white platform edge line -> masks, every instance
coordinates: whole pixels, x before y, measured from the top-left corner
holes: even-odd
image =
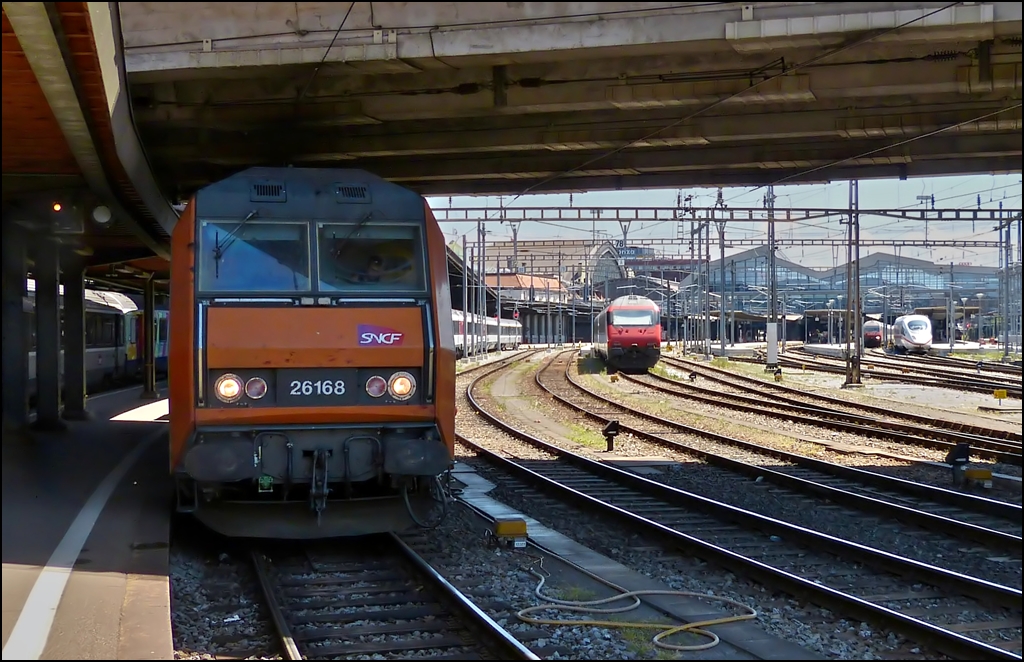
[[[150,445],[166,433],[166,429],[160,429],[148,436],[120,461],[94,490],[70,526],[37,578],[2,651],[2,660],[38,660],[44,651],[60,603],[72,570],[81,552],[108,500],[127,472]]]

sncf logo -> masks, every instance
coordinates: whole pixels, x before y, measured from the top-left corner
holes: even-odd
[[[388,328],[372,325],[360,324],[357,331],[359,339],[358,344],[362,346],[388,346],[401,345],[404,334]]]

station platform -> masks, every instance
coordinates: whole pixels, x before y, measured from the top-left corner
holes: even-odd
[[[69,422],[67,431],[51,433],[4,433],[2,448],[3,468],[3,659],[172,659],[173,653],[169,607],[168,556],[172,491],[167,469],[166,416],[165,385],[158,400],[140,400],[141,386],[92,396],[86,406],[92,420]]]

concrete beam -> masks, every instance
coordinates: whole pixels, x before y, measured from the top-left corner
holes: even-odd
[[[707,168],[741,169],[745,168],[780,169],[811,167],[849,158],[891,145],[894,141],[887,139],[860,140],[823,145],[819,142],[745,145],[715,148],[662,149],[639,152],[622,151],[587,166],[578,174],[602,174],[609,169],[624,174],[664,171],[689,171]],[[463,179],[546,176],[571,170],[590,160],[594,155],[554,153],[540,159],[534,154],[503,155],[490,158],[432,160],[429,164],[412,162],[408,159],[375,159],[365,165],[387,178],[399,181],[410,179],[425,181],[444,178]],[[1021,133],[1005,134],[955,135],[914,142],[855,159],[851,165],[904,163],[916,160],[964,157],[1020,156],[1022,152]]]
[[[785,183],[817,184],[854,179],[899,179],[956,175],[999,174],[1021,174],[1021,157],[1008,157],[960,158],[899,164],[859,166],[841,166],[814,173],[800,174],[804,171],[745,170],[741,171],[706,170],[666,174],[643,174],[628,176],[613,174],[561,178],[537,186],[530,192],[563,193],[602,190],[626,190],[668,188],[733,186],[764,186],[777,182],[783,177],[795,175]],[[407,182],[423,195],[516,195],[540,180],[491,179],[471,181],[447,181]]]
[[[179,216],[164,197],[154,177],[135,127],[124,66],[124,58],[117,3],[103,2],[88,2],[88,8],[95,48],[103,78],[103,85],[111,120],[111,126],[117,155],[133,186],[152,216],[169,236]]]
[[[416,85],[375,86],[350,78],[325,78],[310,88],[304,108],[296,108],[296,81],[255,79],[222,81],[201,80],[176,83],[170,95],[159,86],[142,86],[132,92],[139,100],[138,121],[143,124],[154,121],[213,122],[221,126],[233,119],[245,122],[305,121],[344,124],[516,114],[664,108],[694,109],[721,101],[733,108],[782,104],[799,105],[819,101],[847,99],[863,104],[865,100],[888,96],[904,98],[974,94],[992,92],[1021,93],[1021,67],[1019,53],[1016,63],[996,63],[984,88],[977,82],[980,77],[965,61],[915,61],[877,65],[849,65],[816,69],[769,81],[749,91],[750,79],[715,78],[716,72],[701,74],[706,80],[649,82],[594,80],[510,79],[502,109],[496,109],[490,81],[460,82],[456,80],[418,81]],[[248,108],[252,118],[241,117],[240,105]]]
[[[717,179],[725,174],[755,171],[772,173],[778,178],[822,166],[829,167],[827,177],[831,177],[831,164],[842,160],[847,167],[905,165],[921,161],[1014,158],[1021,159],[1021,132],[1010,133],[970,135],[941,135],[889,149],[893,139],[860,139],[831,144],[814,141],[715,147],[618,152],[569,175],[566,179],[618,176],[630,178],[646,175],[675,173],[682,180],[692,176],[714,174]],[[388,179],[415,187],[424,186],[430,182],[446,182],[446,190],[458,192],[461,187],[485,180],[515,180],[514,188],[523,189],[531,183],[572,170],[602,153],[556,153],[547,152],[445,159],[413,160],[403,157],[347,161],[345,167],[364,168]],[[182,183],[216,181],[240,169],[242,165],[226,166],[207,159],[204,163],[177,163],[166,173],[169,178]],[[976,162],[975,168],[988,172],[988,166]],[[853,158],[880,148],[870,156]],[[580,191],[584,186],[571,185]]]
[[[660,80],[669,74],[652,73],[644,82],[602,79],[508,78],[501,108],[495,108],[490,71],[485,80],[475,81],[464,75],[432,76],[433,80],[404,80],[383,86],[394,78],[378,78],[372,83],[361,78],[327,77],[311,87],[306,103],[296,105],[298,80],[266,79],[220,81],[209,80],[138,86],[134,93],[140,104],[136,114],[140,124],[157,123],[259,129],[283,122],[318,126],[369,124],[380,122],[571,112],[590,112],[615,109],[624,111],[675,108],[682,112],[718,102],[733,110],[786,104],[795,109],[815,103],[874,104],[883,96],[908,103],[948,102],[951,98],[985,95],[1020,96],[1022,71],[1019,54],[999,54],[984,77],[970,60],[861,63],[818,68],[768,81],[750,90],[750,81],[765,75],[739,78],[711,71],[693,75],[693,80]]]
[[[843,34],[890,31],[910,23],[906,29],[878,34],[877,41],[901,41],[922,39],[922,32],[927,30],[928,41],[957,40],[986,40],[995,37],[995,5],[990,3],[958,3],[954,6],[942,8],[905,6],[896,8],[879,7],[877,11],[826,14],[809,17],[756,19],[753,11],[741,21],[725,24],[726,37],[738,52],[770,51],[800,45],[826,46],[839,44]],[[1006,20],[1007,16],[1004,12],[1001,17]]]
[[[36,2],[5,2],[3,7],[33,72],[49,104],[90,189],[113,211],[116,219],[123,224],[143,243],[157,254],[168,255],[166,247],[146,231],[123,207],[111,188],[82,106],[81,98],[72,79],[72,64],[66,60],[53,23],[57,18],[49,16],[48,3]]]
[[[536,125],[501,129],[485,119],[444,128],[425,123],[389,123],[386,127],[348,130],[344,134],[316,129],[285,129],[276,133],[276,140],[288,145],[295,161],[339,160],[371,157],[485,153],[499,151],[580,151],[617,148],[632,142],[631,149],[735,143],[747,141],[802,140],[813,138],[840,139],[885,136],[909,137],[964,122],[1002,107],[1001,103],[993,102],[962,108],[919,109],[914,112],[895,112],[889,109],[818,111],[722,115],[715,117],[700,117],[646,139],[658,126],[649,120],[599,122],[569,114],[564,125],[521,117],[519,121]],[[194,129],[161,129],[148,141],[151,150],[162,160],[178,161],[215,160],[226,154],[242,162],[266,157],[265,146],[243,132],[225,132],[209,135],[205,145],[196,145]],[[1018,109],[963,128],[959,132],[1022,130],[1022,111]],[[662,127],[672,122],[664,118]]]
[[[513,64],[518,62],[583,59],[614,53],[619,56],[730,48],[741,41],[764,48],[790,48],[801,38],[822,41],[835,34],[837,40],[871,29],[906,23],[947,5],[942,2],[900,2],[879,6],[866,3],[752,3],[751,17],[744,14],[741,3],[584,3],[473,4],[456,2],[406,3],[393,2],[357,3],[348,14],[348,4],[313,2],[259,3],[243,8],[231,3],[203,3],[186,12],[160,2],[121,2],[129,73],[310,64],[318,62],[339,63],[354,72],[399,73],[413,69]],[[1000,23],[1020,22],[1020,7],[1003,7],[1014,3],[985,3],[942,11],[903,29],[897,38],[934,41],[991,38]],[[337,32],[334,48],[326,50]]]

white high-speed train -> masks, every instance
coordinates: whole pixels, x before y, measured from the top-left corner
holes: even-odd
[[[897,350],[903,352],[924,353],[929,350],[933,341],[933,333],[930,319],[923,315],[912,314],[899,317],[895,320],[892,331],[894,344]]]
[[[517,320],[501,319],[500,328],[497,319],[493,317],[484,317],[471,313],[465,313],[460,310],[452,309],[452,319],[457,356],[462,357],[472,350],[475,334],[477,345],[479,351],[493,351],[497,349],[517,349],[522,342],[522,324]]]

